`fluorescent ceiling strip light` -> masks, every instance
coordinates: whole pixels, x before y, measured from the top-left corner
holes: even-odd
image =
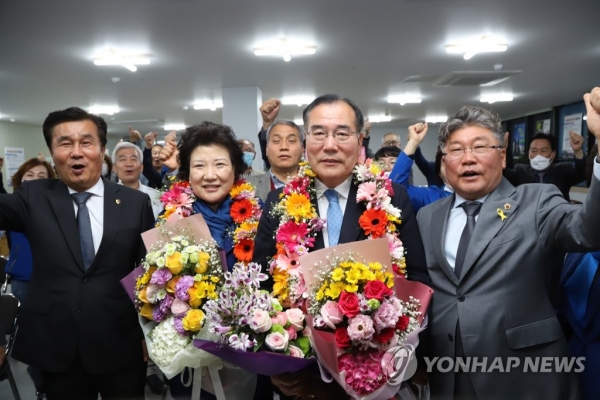
[[[425,121],[428,123],[440,123],[447,122],[445,121],[449,118],[446,116],[429,116],[425,118]]]
[[[300,106],[308,104],[309,104],[316,98],[313,96],[292,96],[288,97],[284,97],[281,101],[283,105],[295,105]]]
[[[283,38],[261,46],[254,47],[254,54],[257,56],[280,56],[287,62],[291,61],[291,56],[304,55],[311,55],[316,53],[316,46],[292,41]]]
[[[481,96],[480,99],[481,102],[491,104],[497,102],[512,101],[514,97],[510,94],[499,94],[497,95],[493,95]]]
[[[374,123],[384,122],[388,122],[392,120],[392,117],[390,116],[369,116],[368,118],[369,122]]]
[[[224,103],[220,100],[215,101],[207,100],[203,100],[201,101],[195,102],[193,108],[196,110],[208,109],[209,110],[214,111],[218,108],[222,108]]]
[[[404,105],[408,103],[415,104],[421,103],[422,101],[421,97],[415,96],[389,96],[387,100],[388,103],[399,103],[400,105]]]
[[[105,50],[103,54],[93,59],[94,64],[98,66],[104,66],[117,65],[122,66],[129,70],[133,72],[137,71],[137,65],[146,65],[150,64],[150,56],[143,54],[122,54],[112,49],[107,49],[109,50]]]
[[[89,108],[89,113],[98,115],[99,114],[112,115],[120,112],[120,110],[118,106],[93,106]]]
[[[445,46],[446,52],[450,54],[463,54],[463,59],[468,60],[477,54],[495,52],[503,52],[507,50],[507,44],[501,40],[487,35],[476,39],[458,44],[449,44]]]
[[[173,123],[169,124],[165,124],[164,126],[164,130],[169,131],[173,131],[184,130],[186,127],[186,125],[181,123]]]

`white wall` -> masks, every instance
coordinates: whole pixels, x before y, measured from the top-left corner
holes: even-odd
[[[42,152],[47,158],[50,155],[43,137],[41,126],[0,121],[0,150],[3,158],[4,156],[4,147],[20,147],[24,148],[25,156],[25,160],[38,156],[38,152]],[[12,192],[12,188],[8,186],[8,182],[11,178],[7,176],[6,165],[2,169],[4,186],[8,192]]]

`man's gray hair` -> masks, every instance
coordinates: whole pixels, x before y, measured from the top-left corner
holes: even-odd
[[[303,135],[302,130],[295,122],[291,120],[279,119],[270,125],[266,133],[266,137],[267,143],[269,140],[271,130],[276,126],[281,125],[283,125],[288,126],[293,128],[298,131],[300,140],[302,143],[303,139]]]
[[[112,160],[113,164],[116,164],[117,160],[117,154],[120,149],[127,148],[134,148],[136,151],[138,155],[141,164],[142,162],[143,164],[143,153],[141,149],[136,145],[132,143],[128,142],[119,142],[115,147],[112,153]]]
[[[476,106],[464,106],[454,115],[450,116],[446,122],[441,125],[438,137],[440,148],[444,148],[449,138],[456,131],[471,126],[478,126],[490,130],[498,140],[500,146],[503,146],[504,134],[501,124],[501,120],[500,116],[482,107]]]

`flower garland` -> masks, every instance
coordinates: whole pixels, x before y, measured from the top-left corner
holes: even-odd
[[[314,247],[315,237],[324,228],[325,220],[320,218],[310,199],[316,200],[316,193],[314,179],[316,175],[307,162],[300,162],[299,173],[285,185],[280,200],[274,207],[272,213],[280,218],[280,223],[275,233],[277,252],[269,264],[270,272],[274,279],[273,294],[281,301],[297,306],[306,296],[306,289],[299,264],[299,257],[307,253],[310,247]],[[365,203],[366,209],[359,219],[359,224],[368,239],[387,237],[394,271],[398,274],[406,274],[403,244],[399,239],[396,225],[401,223],[401,210],[391,204],[393,192],[392,184],[387,173],[369,159],[363,164],[357,165],[353,172],[355,182],[358,186],[356,201]]]
[[[254,247],[254,240],[262,211],[254,186],[243,179],[239,179],[232,187],[229,194],[232,200],[230,215],[235,223],[231,233],[233,240],[233,251],[237,261],[246,264],[251,261]],[[196,198],[190,185],[189,181],[178,181],[172,183],[160,197],[166,211],[158,217],[157,226],[164,224],[167,220],[184,218],[194,214],[193,205]]]

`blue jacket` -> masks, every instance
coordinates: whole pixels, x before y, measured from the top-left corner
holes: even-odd
[[[413,185],[409,185],[408,181],[413,163],[413,160],[403,152],[401,152],[390,174],[390,179],[394,182],[402,185],[406,187],[408,192],[409,197],[415,213],[422,207],[442,198],[446,197],[452,194],[452,192],[446,190],[442,187],[436,186],[418,187]]]
[[[13,279],[29,282],[32,274],[32,255],[29,243],[25,235],[19,232],[9,231],[11,245],[9,258],[5,268],[5,272],[10,274]]]

